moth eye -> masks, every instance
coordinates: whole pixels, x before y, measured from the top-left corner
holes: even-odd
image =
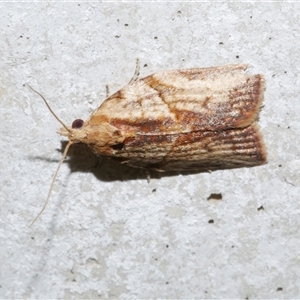
[[[77,120],[74,120],[72,124],[72,128],[74,128],[78,129],[82,127],[84,123],[84,121],[80,119],[75,119]]]

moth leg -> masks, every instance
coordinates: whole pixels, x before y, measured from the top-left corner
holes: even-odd
[[[97,156],[97,159],[94,165],[90,167],[92,168],[88,169],[91,170],[96,169],[101,167],[103,160],[102,156]]]
[[[137,80],[140,74],[140,61],[138,57],[136,60],[136,68],[134,74],[129,83],[129,84]]]
[[[145,170],[146,178],[147,178],[147,182],[150,183],[151,175],[149,170]]]
[[[108,98],[110,93],[109,85],[107,83],[106,88],[106,98]]]
[[[102,164],[103,160],[102,156],[97,156],[98,160],[97,158],[97,163],[95,167],[96,167]]]

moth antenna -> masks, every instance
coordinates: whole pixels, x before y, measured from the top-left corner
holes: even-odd
[[[30,227],[32,226],[41,215],[44,211],[49,201],[51,193],[59,171],[61,166],[67,155],[68,151],[70,147],[73,143],[70,141],[69,141],[65,149],[62,157],[60,161],[56,171],[53,177],[49,191],[45,202],[43,207],[39,213],[35,218],[30,225]]]
[[[135,81],[137,81],[140,74],[140,61],[138,57],[136,60],[136,66],[134,74],[129,83],[129,84]]]
[[[57,116],[51,108],[50,106],[42,94],[37,91],[28,84],[27,85],[30,89],[36,93],[41,97],[48,108],[52,114],[57,120],[57,121],[61,123],[64,128],[69,132],[70,132],[70,128],[69,130],[68,128]]]
[[[109,85],[106,85],[106,98],[108,98],[110,94],[110,92]]]

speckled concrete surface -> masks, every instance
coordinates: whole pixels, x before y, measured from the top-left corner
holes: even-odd
[[[0,245],[0,298],[54,299],[141,298],[297,298],[300,294],[300,240],[299,117],[300,113],[299,88],[299,45],[300,3],[83,3],[0,3],[1,40],[0,85],[2,124],[1,128],[0,193],[1,208]],[[94,155],[83,147],[73,147],[67,160],[63,165],[53,190],[49,205],[40,219],[29,229],[30,223],[42,207],[65,142],[55,131],[60,127],[38,96],[23,85],[29,83],[46,97],[57,115],[69,125],[75,118],[86,119],[105,98],[105,85],[110,84],[111,93],[126,85],[133,74],[137,56],[141,61],[141,75],[148,75],[159,70],[220,65],[232,63],[250,63],[250,73],[263,73],[267,79],[264,106],[260,115],[260,125],[268,150],[268,164],[256,168],[220,171],[199,174],[156,176],[148,183],[145,174],[105,160],[100,163]],[[221,200],[207,200],[212,193],[223,195]]]

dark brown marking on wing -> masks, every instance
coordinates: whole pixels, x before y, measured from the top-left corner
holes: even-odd
[[[144,119],[146,118],[140,117],[142,118],[137,118],[134,120],[120,119],[114,118],[110,123],[117,128],[124,131],[126,130],[130,131],[134,131],[138,134],[139,133],[151,133],[153,134],[163,132],[168,132],[168,128],[173,125],[174,125],[174,121],[170,118]]]

